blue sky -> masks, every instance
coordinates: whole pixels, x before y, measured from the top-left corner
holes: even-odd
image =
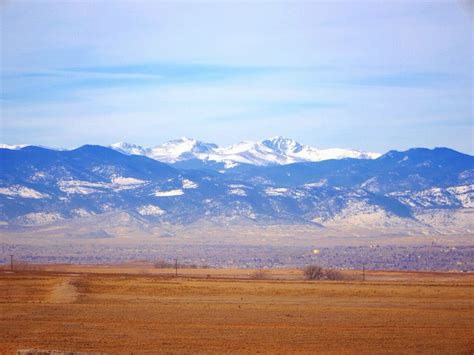
[[[147,1],[10,1],[0,2],[2,42],[1,52],[1,142],[11,144],[29,143],[70,148],[87,143],[104,144],[125,141],[151,146],[182,136],[189,136],[222,145],[283,135],[319,148],[340,147],[382,152],[413,147],[445,146],[473,154],[472,70],[472,9],[467,1],[315,1],[264,1],[242,2],[224,0],[217,2],[177,1],[173,2]]]

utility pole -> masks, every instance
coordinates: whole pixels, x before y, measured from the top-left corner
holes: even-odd
[[[11,271],[13,271],[13,256],[15,255],[10,255],[10,261]]]
[[[363,266],[363,277],[362,281],[365,282],[365,263]]]
[[[178,274],[178,261],[179,260],[175,259],[175,275],[177,278]]]

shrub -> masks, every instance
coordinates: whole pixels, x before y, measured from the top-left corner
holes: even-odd
[[[311,280],[320,280],[324,278],[324,272],[323,268],[317,265],[309,265],[304,268],[303,272],[306,279]]]
[[[338,270],[332,269],[324,269],[317,265],[308,265],[303,270],[305,278],[309,280],[348,280],[352,278]]]
[[[328,269],[324,271],[324,278],[328,280],[343,280],[347,279],[346,275],[345,275],[341,272],[337,270],[332,269]]]
[[[261,269],[257,269],[259,270],[254,271],[250,276],[251,279],[258,280],[268,279],[268,275],[269,276],[267,272]]]
[[[170,263],[166,261],[162,260],[158,260],[154,263],[154,267],[157,268],[173,268],[176,266],[172,263]]]

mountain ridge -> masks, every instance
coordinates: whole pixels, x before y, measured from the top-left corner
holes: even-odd
[[[153,148],[145,148],[139,145],[122,142],[112,144],[111,147],[125,154],[134,154],[145,155],[159,161],[174,163],[195,159],[207,162],[223,163],[225,168],[232,168],[240,164],[247,164],[263,166],[270,165],[281,165],[291,163],[307,161],[318,161],[330,159],[338,159],[350,157],[364,159],[373,159],[380,156],[380,153],[365,152],[354,150],[337,148],[325,149],[318,149],[299,143],[292,139],[281,136],[277,136],[256,142],[252,141],[245,141],[225,147],[220,147],[213,143],[207,143],[191,138],[185,137],[167,142]]]
[[[244,165],[255,165],[260,166],[283,165],[301,162],[314,162],[335,159],[353,158],[358,159],[376,159],[382,154],[351,149],[336,148],[320,149],[301,144],[294,140],[283,136],[276,136],[271,138],[258,141],[245,141],[225,147],[221,147],[213,143],[209,143],[186,137],[169,141],[154,147],[144,147],[140,145],[123,141],[112,144],[108,147],[127,155],[142,155],[165,163],[178,165],[185,168],[187,164],[203,167],[210,167],[215,170],[225,170]],[[31,145],[14,145],[0,144],[0,149],[20,150]],[[45,147],[43,148],[61,151],[65,149],[56,149]]]
[[[365,231],[370,226],[380,231],[412,228],[410,233],[444,233],[451,229],[471,233],[474,227],[468,220],[469,214],[460,214],[456,211],[474,211],[474,157],[446,148],[429,149],[417,148],[402,152],[391,151],[376,159],[345,159],[263,166],[243,164],[219,173],[221,166],[202,168],[185,169],[140,155],[127,155],[103,146],[86,145],[70,151],[59,151],[31,146],[15,150],[0,149],[0,222],[1,228],[47,225],[115,212],[125,212],[133,225],[139,226],[145,220],[150,230],[162,225],[187,225],[202,220],[232,223],[283,224],[312,224],[323,229],[337,226],[354,227]],[[108,229],[103,225],[91,235],[116,236],[119,229]],[[291,149],[298,150],[298,146],[292,145]]]

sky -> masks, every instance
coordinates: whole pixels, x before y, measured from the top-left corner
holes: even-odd
[[[471,0],[414,1],[410,0],[363,1],[240,1],[224,0],[212,2],[192,1],[44,1],[0,0],[1,26],[1,99],[0,144],[32,144],[68,148],[89,144],[109,145],[120,140],[150,147],[184,136],[225,146],[245,140],[256,140],[281,135],[318,148],[350,148],[383,153],[392,149],[445,146],[473,155],[473,9]]]

